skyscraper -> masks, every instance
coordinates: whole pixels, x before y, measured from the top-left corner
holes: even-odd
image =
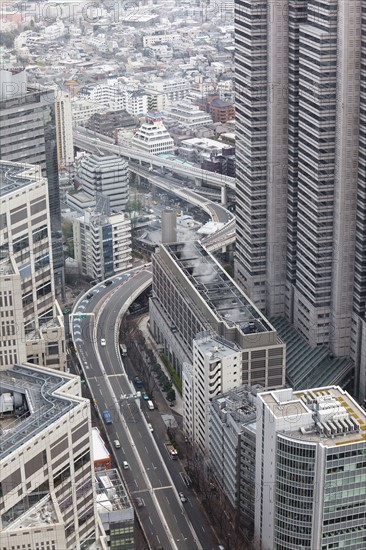
[[[341,388],[334,386],[294,393],[291,388],[261,393],[257,397],[256,446],[256,465],[255,534],[259,550],[275,550],[306,549],[327,550],[333,548],[364,549],[366,545],[365,499],[366,495],[366,441],[365,437],[366,419],[364,410]]]
[[[64,278],[64,267],[61,228],[61,215],[57,161],[55,109],[55,94],[53,90],[48,90],[28,84],[25,71],[17,69],[0,70],[0,159],[22,163],[35,164],[40,166],[42,170],[42,175],[47,177],[48,182],[54,270],[56,295],[61,294]]]
[[[360,122],[365,121],[366,77],[366,2],[362,0],[280,0],[275,3],[263,0],[236,1],[236,54],[237,172],[237,253],[235,271],[237,280],[252,299],[269,316],[284,315],[312,346],[326,344],[336,356],[351,355],[361,371],[360,379],[361,393],[365,395],[365,369],[366,357],[362,357],[366,292],[365,251],[366,210],[364,206],[366,163],[366,146],[365,131]]]

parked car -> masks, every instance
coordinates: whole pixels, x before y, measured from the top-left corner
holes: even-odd
[[[142,396],[143,400],[147,401],[149,400],[149,396],[147,392],[143,391],[145,392],[142,392]]]

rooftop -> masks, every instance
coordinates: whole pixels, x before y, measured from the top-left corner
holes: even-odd
[[[17,395],[14,413],[14,421],[5,425],[2,419],[0,419],[0,461],[8,455],[30,440],[80,403],[79,399],[66,395],[58,395],[56,391],[73,379],[73,375],[67,374],[36,366],[15,364],[13,368],[0,372],[0,390]]]
[[[97,506],[99,513],[107,513],[112,511],[132,509],[131,503],[117,471],[116,469],[112,469],[95,472],[96,480]]]
[[[168,252],[195,289],[201,296],[218,318],[225,322],[230,327],[238,327],[245,334],[264,332],[273,332],[274,329],[261,313],[224,270],[205,249],[199,242],[182,242],[162,245]]]
[[[366,413],[347,392],[338,386],[330,386],[297,392],[294,392],[291,388],[261,393],[260,397],[270,410],[272,414],[277,420],[282,421],[288,426],[280,431],[287,436],[307,442],[318,442],[327,447],[331,447],[348,444],[364,442],[366,447]]]
[[[29,164],[24,164],[4,161],[0,160],[0,196],[5,196],[16,191],[21,188],[40,180],[42,178],[39,167]]]
[[[92,430],[92,438],[93,454],[94,460],[97,460],[110,459],[110,455],[105,445],[98,428],[93,427]]]

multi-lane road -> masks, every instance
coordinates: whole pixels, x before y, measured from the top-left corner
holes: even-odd
[[[94,294],[90,300],[84,298],[76,304],[72,317],[72,331],[81,366],[99,413],[106,409],[110,411],[112,418],[112,424],[106,426],[106,432],[111,443],[118,438],[121,445],[121,449],[115,449],[115,457],[132,499],[140,504],[136,511],[149,543],[150,548],[188,550],[212,548],[213,534],[201,527],[200,517],[201,511],[194,495],[184,504],[180,501],[177,490],[182,490],[182,481],[178,474],[178,483],[173,481],[160,452],[140,406],[140,399],[133,396],[134,390],[124,370],[118,347],[118,320],[133,298],[151,283],[151,271],[148,267],[131,271],[129,276],[123,275],[114,277],[113,284],[107,287],[100,285],[91,290]],[[123,469],[123,461],[128,461],[129,469]],[[106,345],[101,345],[101,338],[105,339]],[[194,529],[190,520],[196,525]]]

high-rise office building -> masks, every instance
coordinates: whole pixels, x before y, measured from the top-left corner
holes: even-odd
[[[1,370],[10,366],[15,362],[26,361],[45,366],[63,369],[65,365],[65,336],[62,312],[55,298],[55,292],[51,238],[51,227],[47,179],[41,176],[40,167],[10,162],[0,161],[0,199],[1,203],[0,226],[0,305],[1,309],[0,362]]]
[[[236,106],[237,128],[237,252],[235,270],[236,279],[256,304],[269,316],[278,315],[285,316],[312,346],[328,345],[335,356],[351,355],[359,369],[366,371],[365,344],[361,341],[365,334],[366,279],[365,274],[366,243],[365,239],[366,215],[364,204],[366,165],[366,142],[364,129],[366,90],[366,6],[364,0],[279,0],[276,4],[262,0],[236,1]],[[360,374],[361,394],[366,395],[365,371]]]
[[[1,417],[0,422],[1,431],[0,442],[0,550],[72,550],[83,548],[87,550],[107,550],[107,545],[104,534],[97,521],[97,497],[95,489],[95,478],[90,447],[91,429],[90,402],[81,396],[80,378],[71,374],[61,373],[33,365],[17,364],[0,374],[1,397],[0,402]]]
[[[338,385],[299,392],[294,392],[291,388],[261,393],[257,397],[256,448],[256,464],[255,535],[259,550],[326,550],[338,548],[353,550],[363,550],[366,546],[366,412],[343,390]]]
[[[17,162],[39,165],[42,170],[42,175],[47,177],[49,192],[49,203],[51,224],[54,271],[56,295],[61,294],[64,280],[64,266],[61,227],[61,215],[57,161],[56,129],[55,112],[55,92],[28,83],[25,71],[17,69],[0,70],[0,159]]]

